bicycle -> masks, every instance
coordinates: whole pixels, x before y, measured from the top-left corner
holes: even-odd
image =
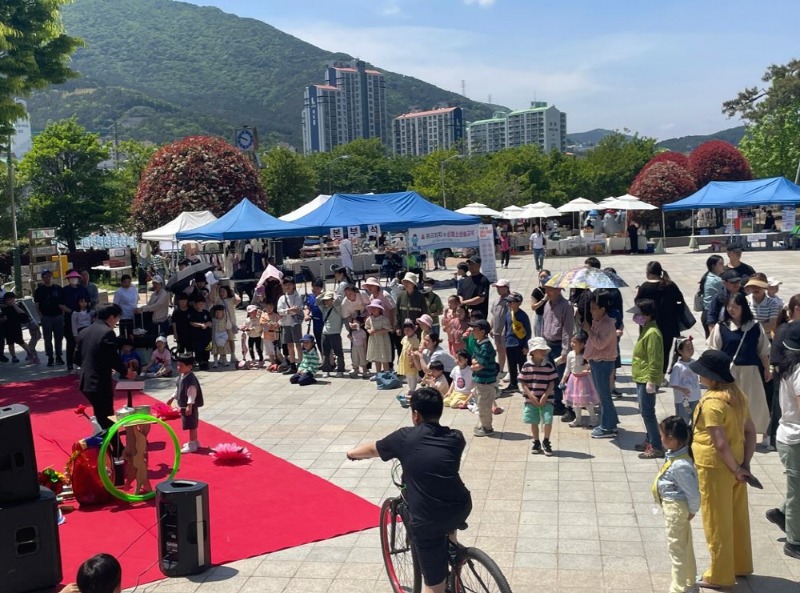
[[[383,559],[389,580],[395,593],[420,593],[422,584],[421,574],[418,560],[412,544],[412,537],[405,525],[410,525],[408,505],[404,496],[405,487],[397,478],[398,462],[392,467],[392,481],[400,491],[400,495],[386,499],[382,504],[380,512],[380,535]],[[449,569],[445,589],[447,593],[511,593],[511,589],[506,579],[496,562],[480,549],[467,547],[448,537],[448,559]],[[468,524],[464,523],[455,528],[459,530],[465,530]]]

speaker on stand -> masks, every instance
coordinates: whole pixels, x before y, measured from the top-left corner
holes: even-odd
[[[159,568],[164,575],[171,577],[199,574],[211,567],[210,531],[209,514],[208,484],[200,481],[180,480],[161,482],[156,487],[156,509],[158,521],[158,552]]]

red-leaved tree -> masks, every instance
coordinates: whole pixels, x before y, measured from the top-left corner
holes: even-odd
[[[750,180],[753,175],[748,161],[736,147],[729,143],[721,140],[713,140],[704,143],[697,147],[689,156],[689,169],[694,176],[698,189],[703,187],[712,181],[735,181]]]
[[[673,151],[663,151],[654,156],[642,169],[640,173],[644,171],[653,165],[662,162],[672,162],[688,170],[689,170],[689,159],[685,154]]]
[[[667,160],[657,163],[645,168],[638,174],[630,188],[629,193],[639,198],[644,202],[660,207],[688,196],[695,192],[697,188],[692,175],[688,170],[672,161]],[[660,222],[661,215],[658,210],[637,213],[637,218],[645,222]]]
[[[173,219],[182,212],[208,210],[217,216],[224,214],[246,197],[261,208],[267,208],[268,198],[261,185],[258,173],[248,159],[239,151],[222,139],[202,136],[191,136],[165,146],[156,153],[144,171],[131,207],[132,216],[137,230],[149,230],[160,226]]]

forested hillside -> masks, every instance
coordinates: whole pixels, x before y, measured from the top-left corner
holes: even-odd
[[[285,141],[297,146],[301,145],[300,113],[304,86],[323,82],[323,70],[330,59],[349,60],[349,55],[327,52],[257,20],[240,18],[217,9],[168,0],[77,0],[63,9],[63,20],[69,33],[83,38],[87,44],[74,55],[73,66],[83,76],[79,80],[34,96],[30,102],[33,131],[41,130],[48,121],[75,115],[81,124],[98,131],[111,128],[116,120],[121,122],[123,136],[161,142],[190,133],[202,132],[229,135],[232,128],[242,124],[257,125],[263,141]],[[416,105],[427,108],[441,101],[457,100],[466,109],[468,120],[490,116],[494,107],[467,99],[411,77],[386,72],[388,108],[391,118]]]

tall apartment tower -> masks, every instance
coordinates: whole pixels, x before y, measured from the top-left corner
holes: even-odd
[[[332,62],[325,71],[325,84],[306,87],[304,94],[304,106],[301,116],[303,128],[303,146],[305,154],[330,151],[336,146],[345,144],[359,138],[380,138],[381,142],[388,145],[390,136],[385,94],[385,79],[381,72],[368,69],[363,61],[355,60],[349,63]]]
[[[424,156],[438,150],[448,150],[464,139],[464,129],[463,112],[460,107],[449,107],[426,111],[406,113],[393,119],[393,146],[395,155],[403,155]]]
[[[526,145],[538,145],[546,154],[554,150],[561,152],[566,151],[567,114],[558,110],[555,106],[548,107],[546,102],[534,102],[529,108],[508,113],[495,113],[494,118],[474,122],[468,126],[468,143],[470,152],[495,152],[504,148],[511,148]]]

